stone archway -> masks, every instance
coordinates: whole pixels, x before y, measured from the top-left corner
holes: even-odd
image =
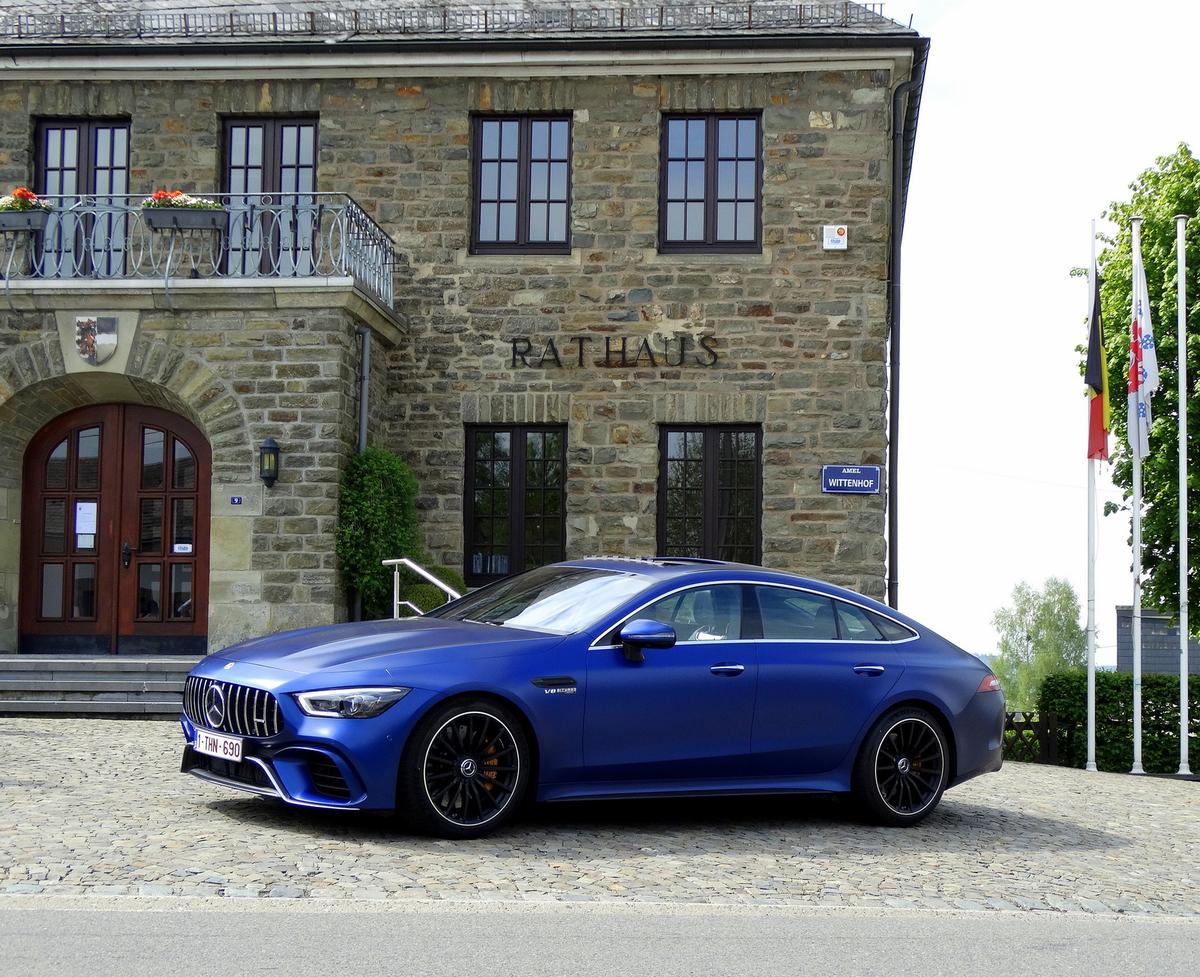
[[[251,565],[251,540],[254,517],[261,512],[261,487],[255,477],[254,451],[250,433],[236,396],[227,383],[202,362],[162,342],[138,337],[133,344],[123,373],[67,369],[59,338],[51,335],[19,345],[0,356],[0,654],[16,651],[18,606],[22,593],[20,576],[22,469],[27,444],[44,425],[67,411],[96,404],[138,404],[175,413],[194,423],[208,441],[213,451],[211,518],[212,559],[210,568],[209,639],[211,648],[259,630],[267,617],[261,604],[261,583]]]

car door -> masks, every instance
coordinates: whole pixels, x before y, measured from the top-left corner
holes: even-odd
[[[755,641],[742,637],[745,588],[737,583],[688,587],[662,598],[632,615],[632,619],[653,619],[675,627],[678,643],[670,649],[645,648],[645,662],[634,663],[624,658],[615,627],[589,651],[584,743],[584,760],[589,778],[598,781],[710,781],[748,775],[757,668]]]
[[[904,666],[896,644],[885,639],[868,612],[849,603],[809,591],[762,584],[752,589],[762,636],[758,643],[759,683],[753,730],[754,769],[762,775],[783,777],[815,775],[832,770],[844,760],[871,716],[900,677]]]

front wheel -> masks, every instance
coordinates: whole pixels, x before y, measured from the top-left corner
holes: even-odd
[[[402,816],[419,831],[454,839],[467,839],[485,836],[509,821],[517,810],[530,776],[530,746],[521,724],[508,708],[488,700],[461,700],[431,712],[414,730],[401,762],[397,803]]]
[[[920,708],[900,708],[885,715],[876,725],[864,743],[854,769],[854,793],[870,817],[883,825],[908,826],[918,823],[930,814],[939,802],[948,779],[948,750],[940,727],[930,714]]]

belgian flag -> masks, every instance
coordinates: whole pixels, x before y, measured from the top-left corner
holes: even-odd
[[[1107,365],[1103,339],[1103,334],[1098,276],[1093,272],[1093,299],[1089,327],[1089,336],[1085,375],[1089,404],[1088,459],[1108,460],[1108,435],[1111,428],[1111,416]]]

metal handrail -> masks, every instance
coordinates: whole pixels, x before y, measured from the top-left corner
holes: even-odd
[[[383,560],[381,565],[393,567],[393,619],[400,619],[400,606],[407,606],[420,616],[424,613],[410,601],[401,601],[400,596],[400,568],[404,567],[415,573],[448,595],[449,600],[457,600],[463,595],[451,587],[411,559],[405,557],[395,559]]]
[[[329,193],[288,193],[284,194],[202,194],[222,206],[214,211],[156,209],[156,215],[176,215],[180,226],[159,229],[149,226],[141,195],[42,196],[52,207],[41,230],[10,230],[0,234],[0,271],[10,289],[14,283],[32,279],[214,279],[231,278],[294,279],[348,276],[361,289],[388,309],[394,309],[395,245],[385,231],[349,195]],[[187,220],[203,221],[206,213],[211,218],[203,228],[186,227]]]

